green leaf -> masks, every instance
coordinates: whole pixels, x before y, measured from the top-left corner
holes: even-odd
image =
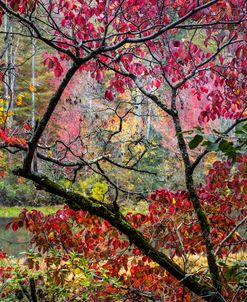
[[[194,149],[203,141],[203,137],[202,135],[198,135],[198,133],[189,143],[189,147],[190,149]]]
[[[225,262],[221,261],[220,262],[219,260],[218,265],[226,267],[227,266]]]
[[[197,126],[194,128],[198,131],[203,132],[204,128],[200,127],[201,126]]]
[[[225,140],[222,140],[219,144],[219,150],[223,152],[229,159],[231,159],[235,158],[236,154],[236,148],[234,147],[232,142],[229,142]]]
[[[219,144],[219,150],[220,150],[225,153],[226,152],[231,149],[233,144],[223,139]]]
[[[241,134],[239,135],[243,134],[247,134],[247,123],[243,123],[239,124],[236,128],[236,132],[235,130],[236,134]]]
[[[225,276],[226,281],[229,281],[232,277],[234,273],[235,269],[234,267],[231,267],[226,271]]]

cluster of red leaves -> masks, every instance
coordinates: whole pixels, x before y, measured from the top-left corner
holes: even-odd
[[[130,72],[145,81],[145,88],[151,91],[159,89],[164,80],[163,75],[174,85],[186,78],[193,70],[203,62],[210,60],[197,73],[197,77],[189,80],[181,89],[193,89],[197,98],[207,103],[199,118],[200,123],[221,117],[234,118],[240,117],[246,103],[244,96],[246,81],[240,77],[246,73],[246,43],[237,43],[229,48],[229,53],[223,57],[219,54],[210,59],[213,53],[202,48],[186,39],[179,41],[173,38],[173,34],[179,34],[179,29],[172,29],[163,35],[162,38],[145,42],[147,47],[140,47],[138,44],[119,48],[117,52],[119,59],[114,61],[109,57],[103,54],[98,56],[98,60],[90,60],[80,68],[89,71],[98,82],[102,82],[107,64],[116,70],[121,71],[121,64]],[[169,11],[172,10],[178,17],[182,17],[199,4],[193,0],[184,2],[167,0],[163,4],[167,8],[163,10],[158,1],[143,1],[127,0],[123,2],[119,16],[115,15],[119,8],[119,3],[112,1],[107,8],[105,1],[99,0],[94,3],[86,1],[65,1],[51,2],[50,10],[59,9],[61,17],[61,26],[65,32],[72,27],[76,40],[71,41],[58,37],[58,46],[64,48],[69,48],[69,44],[78,43],[78,41],[88,41],[87,47],[96,49],[101,46],[103,34],[105,30],[105,25],[110,19],[113,32],[107,39],[107,46],[110,47],[127,38],[133,38],[140,29],[143,37],[152,34],[155,26],[165,25],[171,23]],[[194,15],[189,19],[202,22],[224,22],[238,20],[244,14],[239,7],[246,6],[243,0],[237,1],[221,1]],[[234,37],[245,40],[245,22],[240,26],[240,32],[226,25],[228,30],[224,34],[217,26],[213,29],[207,29],[207,35],[204,42],[206,48],[209,43],[216,43],[218,48],[227,40]],[[126,87],[133,87],[132,79],[120,74],[116,74],[111,80],[105,94],[106,99],[112,101],[117,94],[125,92]],[[54,71],[56,76],[60,76],[63,69],[59,62],[63,60],[69,60],[68,56],[63,53],[57,58],[53,55],[45,59],[45,64]],[[157,61],[149,66],[144,62],[150,52],[154,54]],[[80,48],[80,56],[85,55]],[[208,90],[209,86],[216,88]],[[116,56],[116,51],[111,55]],[[233,51],[237,56],[232,56]],[[165,36],[170,43],[166,41]]]
[[[142,31],[142,37],[155,33],[154,28],[166,25],[172,22],[170,11],[178,18],[185,16],[194,8],[198,6],[198,1],[192,0],[186,2],[178,0],[174,1],[168,0],[162,2],[146,0],[139,1],[133,0],[122,1],[121,8],[119,2],[99,0],[94,2],[83,0],[74,1],[68,0],[59,1],[49,1],[48,10],[52,15],[59,11],[58,27],[64,32],[62,36],[58,30],[54,32],[57,46],[69,50],[74,53],[73,45],[78,47],[78,43],[88,41],[79,51],[81,57],[89,55],[83,49],[96,49],[102,46],[102,40],[106,29],[105,26],[109,21],[111,25],[111,32],[105,42],[107,47],[112,47],[128,38],[134,38],[137,32]],[[163,73],[173,85],[182,80],[192,72],[194,68],[211,57],[212,53],[185,39],[180,41],[176,40],[173,36],[180,33],[180,28],[175,28],[165,33],[158,39],[147,41],[144,48],[138,44],[124,45],[111,53],[120,59],[112,61],[111,56],[102,54],[98,55],[97,60],[89,60],[80,69],[89,71],[98,82],[102,82],[107,64],[116,70],[121,71],[120,63],[129,71],[146,82],[145,87],[151,91],[159,88],[164,80]],[[202,69],[198,70],[196,78],[187,82],[183,87],[193,89],[197,98],[208,102],[199,119],[202,122],[221,117],[239,118],[247,101],[243,95],[246,88],[246,82],[241,75],[246,75],[246,43],[237,43],[229,48],[229,55],[224,54],[224,59],[220,54],[209,60],[209,64],[204,64]],[[189,21],[212,22],[238,22],[244,14],[245,1],[241,0],[220,1],[191,16]],[[239,37],[239,40],[246,40],[246,24],[243,22],[238,29],[226,24],[227,31],[222,32],[220,25],[207,28],[204,43],[206,48],[214,42],[219,47],[231,37]],[[132,80],[120,74],[116,74],[111,80],[104,96],[109,100],[113,100],[115,95],[125,92],[126,86],[133,86]],[[54,72],[56,77],[60,77],[64,69],[60,61],[71,60],[67,54],[61,53],[56,56],[52,54],[45,57],[44,63]],[[33,9],[34,2],[38,7],[39,1],[26,0],[10,1],[10,6],[23,15],[27,10]],[[145,63],[145,59],[149,57],[150,52],[155,55],[157,63],[152,63],[150,67]],[[205,86],[219,87],[209,93]],[[70,36],[69,32],[73,32],[73,39],[65,38]]]
[[[246,215],[246,210],[243,206],[247,200],[246,164],[247,156],[242,156],[238,158],[237,170],[234,171],[235,168],[230,161],[224,162],[215,162],[206,179],[206,185],[200,185],[198,193],[204,209],[211,225],[211,238],[216,250],[220,243]],[[150,205],[152,209],[150,219],[152,224],[157,230],[154,237],[159,237],[158,243],[168,249],[172,249],[176,255],[181,255],[183,252],[196,254],[205,251],[202,242],[202,232],[195,216],[191,202],[189,201],[187,192],[180,192],[172,193],[162,188],[150,194],[149,199],[155,202]],[[234,232],[228,239],[218,253],[218,257],[222,257],[229,253],[230,246],[233,253],[246,246],[246,241],[243,240],[238,232]],[[177,231],[182,239],[183,245],[179,244]],[[167,234],[163,231],[164,226],[167,230]]]
[[[170,301],[181,294],[182,289],[163,269],[156,265],[146,256],[130,243],[124,235],[120,233],[107,222],[82,211],[74,211],[66,207],[62,210],[58,210],[55,214],[47,216],[36,210],[29,211],[24,208],[19,216],[9,224],[7,228],[11,226],[14,231],[23,226],[33,234],[32,243],[43,253],[48,253],[52,247],[64,253],[64,258],[69,257],[70,252],[76,252],[81,254],[91,262],[91,268],[100,273],[102,268],[108,272],[109,276],[117,277],[127,289],[145,291],[151,291],[156,296],[170,297],[165,301]],[[150,239],[154,247],[159,250],[170,254],[171,257],[205,253],[202,238],[202,233],[187,193],[183,191],[173,192],[161,188],[149,195],[150,204],[148,215],[127,213],[126,218],[135,228],[140,229],[146,237]],[[205,211],[212,227],[211,236],[216,249],[224,238],[231,232],[236,225],[246,214],[246,210],[242,210],[242,202],[246,202],[247,198],[246,186],[247,156],[243,156],[238,159],[237,169],[235,169],[230,161],[224,162],[215,162],[206,179],[206,184],[199,187],[198,192]],[[233,232],[218,252],[218,257],[223,257],[231,252],[236,252],[244,246],[244,242],[239,233]],[[104,295],[112,293],[113,289],[109,292],[104,288]],[[52,261],[49,257],[47,261]]]
[[[4,282],[4,280],[11,277],[12,275],[11,271],[14,269],[10,266],[7,266],[7,267],[3,265],[0,265],[0,284]],[[4,254],[4,252],[0,250],[0,261],[4,260],[8,258],[6,254],[5,252]]]
[[[8,0],[10,6],[13,10],[17,12],[17,11],[23,14],[28,10],[33,10],[35,6],[35,2],[37,1],[31,0]]]
[[[1,141],[10,146],[12,145],[12,146],[17,144],[23,146],[27,145],[26,144],[26,140],[22,138],[16,136],[10,135],[10,133],[9,129],[5,128],[4,130],[0,129],[0,143]]]
[[[48,65],[46,66],[51,70],[53,70],[56,77],[60,77],[61,76],[63,72],[63,68],[59,59],[55,56],[45,56],[44,63],[44,65]]]
[[[5,282],[4,281],[4,280],[10,278],[12,275],[13,267],[11,266],[6,266],[8,267],[2,266],[0,266],[0,284]]]
[[[156,0],[144,0],[140,1],[132,0],[128,0],[123,2],[122,9],[125,13],[126,19],[123,18],[121,23],[117,22],[117,20],[112,20],[112,27],[122,33],[130,32],[137,29],[137,24],[142,24],[141,29],[144,30],[148,28],[154,22],[158,22],[167,24],[169,21],[169,15],[166,13],[171,9],[175,10],[179,17],[183,17],[190,11],[198,6],[198,2],[195,0],[190,0],[185,2],[180,0],[167,0],[160,3]],[[105,14],[105,9],[106,1],[102,0],[98,0],[93,3],[91,1],[81,0],[76,1],[68,0],[61,0],[57,1],[49,1],[49,11],[52,11],[55,7],[65,14],[60,23],[64,26],[72,27],[76,24],[82,29],[86,29],[89,25],[88,20],[93,17],[97,18],[97,21],[103,24],[106,17]],[[244,7],[244,0],[233,0],[229,1],[218,1],[217,4],[212,6],[206,10],[198,13],[193,16],[194,20],[202,19],[205,21],[210,21],[213,16],[215,20],[220,20],[223,16],[225,20],[231,20],[231,14],[235,14],[235,17],[239,16],[240,7]],[[32,7],[36,1],[30,0],[8,0],[12,8],[23,14],[25,12],[24,8]],[[113,18],[115,13],[118,9],[119,3],[111,0],[108,9],[108,18]],[[143,22],[143,15],[147,16],[145,22]],[[97,27],[92,27],[91,30],[97,31]],[[162,10],[163,6],[167,8],[167,11]],[[83,5],[84,11],[80,10]],[[161,10],[163,14],[158,14]],[[87,39],[84,35],[82,39]],[[221,13],[218,15],[219,9]]]
[[[247,101],[246,96],[246,90],[247,84],[246,80],[247,70],[246,65],[247,67],[247,42],[242,44],[238,44],[231,46],[235,55],[231,58],[231,52],[224,58],[220,55],[218,56],[219,60],[219,64],[211,69],[210,78],[210,83],[216,88],[207,94],[206,98],[209,103],[200,114],[199,121],[202,122],[222,117],[233,119],[241,118],[244,113]],[[246,33],[243,37],[246,42],[247,40]]]
[[[130,244],[126,237],[121,234],[107,222],[92,216],[82,211],[76,212],[66,207],[62,210],[58,210],[54,215],[45,216],[40,211],[34,210],[30,211],[23,209],[19,216],[6,226],[7,229],[11,226],[14,231],[23,226],[33,234],[32,242],[38,249],[42,253],[46,254],[46,263],[48,266],[53,264],[64,268],[64,262],[70,259],[70,253],[75,252],[81,254],[91,263],[90,268],[98,273],[95,282],[103,275],[102,268],[110,277],[116,277],[122,283],[123,288],[117,289],[109,284],[102,290],[98,292],[92,297],[93,301],[98,301],[96,296],[107,296],[110,302],[115,300],[109,297],[116,293],[122,292],[123,295],[127,295],[132,302],[131,297],[136,294],[135,291],[151,291],[154,296],[162,295],[169,297],[166,301],[174,301],[175,297],[180,295],[182,291],[181,287],[177,285],[172,286],[172,284],[176,284],[175,279],[167,274],[162,268],[154,264],[147,256],[143,256],[138,249]],[[137,227],[144,227],[148,220],[148,216],[140,214],[134,214],[128,213],[127,218]],[[50,249],[56,249],[64,253],[64,256],[58,258],[49,254]],[[58,275],[60,270],[52,272],[54,280],[61,280]],[[28,267],[34,268],[32,264]],[[146,301],[144,298],[139,301]]]
[[[232,168],[234,169],[230,161],[224,162],[215,162],[212,169],[209,172],[205,186],[199,189],[199,195],[205,208],[206,208],[212,228],[211,233],[211,239],[215,246],[215,248],[246,215],[247,211],[245,206],[247,201],[247,156],[240,156],[237,160],[239,163],[236,172],[230,177]],[[232,252],[236,252],[240,249],[246,247],[246,242],[236,230],[224,244],[219,253],[219,256],[224,256],[228,254],[229,247],[231,246]]]
[[[155,33],[161,28],[173,22],[175,17],[179,18],[183,17],[199,5],[197,0],[184,1],[178,0],[166,0],[161,2],[156,0],[125,0],[121,4],[117,1],[98,0],[93,2],[85,0],[74,1],[70,0],[49,1],[47,9],[51,15],[56,15],[59,11],[59,17],[56,21],[58,25],[54,29],[55,42],[57,46],[75,52],[74,45],[79,49],[80,57],[88,55],[88,49],[97,49],[101,47],[103,40],[106,47],[112,47],[128,38],[139,36],[138,32],[141,31],[141,36],[144,37]],[[139,76],[149,76],[147,87],[159,88],[162,81],[162,74],[165,72],[171,82],[175,83],[182,79],[192,71],[193,67],[209,57],[211,53],[204,53],[201,48],[188,41],[183,41],[172,40],[174,35],[180,33],[180,28],[171,28],[161,38],[148,41],[145,48],[134,44],[130,46],[121,47],[111,53],[115,57],[117,53],[121,62],[127,67],[132,67],[129,71]],[[229,34],[233,36],[238,34],[238,29],[234,30],[230,24],[240,21],[244,14],[246,4],[244,0],[233,0],[229,1],[220,1],[189,17],[190,22],[211,23],[224,22],[228,32],[223,34],[220,26],[208,27],[204,44],[206,48],[212,39],[218,46],[228,38]],[[98,56],[97,60],[89,60],[82,68],[91,71],[92,75],[100,82],[103,78],[103,72],[105,68],[99,62],[106,63],[112,62],[110,57],[103,54]],[[10,7],[21,14],[25,13],[29,10],[33,10],[35,6],[44,5],[38,1],[28,0],[9,0]],[[54,71],[56,76],[60,76],[63,70],[59,62],[70,58],[66,54],[60,53],[57,57],[53,55],[45,59],[45,64]],[[233,72],[240,73],[236,65],[246,66],[242,55],[244,50],[236,49],[237,59],[225,62],[229,68],[229,62]],[[129,79],[125,77],[111,84],[112,88],[121,93],[124,91],[123,83],[127,84]],[[148,57],[150,51],[154,54],[158,63],[148,68],[143,59]],[[214,67],[219,64],[204,65],[198,76],[204,73],[209,66]],[[230,71],[223,68],[221,73],[217,69],[217,73],[224,77]],[[243,22],[239,27],[241,32],[239,36],[245,31],[247,25]],[[104,37],[106,26],[110,22],[111,31]],[[112,68],[120,69],[118,61],[112,64]],[[113,92],[107,91],[106,98],[112,99]],[[217,56],[212,62],[218,59],[222,66],[221,57]],[[244,43],[235,45],[237,47],[246,47]],[[82,48],[78,48],[81,40],[84,44]],[[166,38],[171,42],[165,43]],[[73,31],[73,38],[69,36]],[[58,28],[64,33],[62,35]],[[136,61],[137,57],[142,58]]]

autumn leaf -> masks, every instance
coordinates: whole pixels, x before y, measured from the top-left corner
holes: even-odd
[[[191,149],[195,149],[203,140],[203,136],[201,135],[196,135],[189,143],[189,148]]]
[[[29,90],[32,92],[36,92],[37,89],[36,88],[34,85],[30,84],[29,86]]]

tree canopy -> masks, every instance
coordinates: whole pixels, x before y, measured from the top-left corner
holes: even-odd
[[[207,301],[231,301],[244,296],[243,288],[236,285],[229,290],[224,270],[219,263],[222,257],[242,248],[246,242],[237,231],[246,221],[246,126],[247,22],[246,17],[247,3],[243,0],[190,0],[186,1],[174,0],[98,0],[94,1],[46,0],[13,0],[0,2],[0,13],[5,37],[19,37],[27,44],[35,40],[43,54],[43,63],[54,75],[50,84],[54,91],[50,98],[43,100],[36,124],[28,122],[26,117],[15,109],[11,69],[18,73],[18,65],[4,60],[7,49],[3,44],[1,71],[1,78],[6,90],[0,102],[0,148],[17,157],[18,167],[13,168],[13,174],[33,181],[37,188],[62,197],[69,207],[46,223],[41,213],[23,211],[18,219],[11,224],[14,229],[25,226],[35,235],[37,245],[43,246],[44,252],[49,249],[41,238],[37,225],[44,224],[50,232],[53,225],[59,225],[53,232],[62,232],[58,243],[52,234],[49,239],[54,244],[72,247],[84,254],[107,261],[106,268],[116,276],[120,276],[121,266],[125,267],[129,262],[129,254],[124,258],[118,257],[111,264],[110,257],[115,256],[117,250],[127,250],[142,258],[140,263],[132,266],[131,272],[137,281],[133,287],[143,301],[150,299],[165,300],[162,285],[171,286],[168,301],[191,301],[194,294]],[[167,175],[164,163],[160,164],[165,157],[173,157],[175,163],[180,161],[183,171],[179,184],[173,181],[173,191],[162,184]],[[148,199],[149,206],[147,214],[124,214],[119,200],[132,196]],[[176,262],[174,256],[185,257],[205,253],[207,270],[197,272],[187,271],[187,267]],[[78,184],[78,179],[88,171],[101,177],[101,183],[97,183],[100,194],[86,194]],[[198,180],[194,175],[203,170],[202,165],[210,153],[219,154],[217,160],[208,170],[208,175]],[[89,230],[80,232],[83,242],[76,237],[66,220],[70,219],[79,226],[84,223]],[[89,109],[89,114],[84,115],[79,93],[82,86],[91,91],[83,102]],[[97,96],[90,100],[95,90],[86,83],[91,80],[97,88]],[[132,286],[126,269],[127,273],[122,279],[123,285]],[[143,289],[141,284],[152,270],[152,277]],[[161,269],[154,272],[152,266],[144,263],[151,260]],[[150,185],[152,176],[157,177],[153,183],[161,183],[159,189]],[[96,250],[95,240],[98,245],[101,237],[103,254]],[[153,114],[158,117],[156,124],[149,124]],[[10,29],[4,26],[7,19],[12,20]],[[178,173],[178,169],[174,163],[172,174]],[[94,112],[94,105],[101,112],[100,116]],[[69,183],[62,181],[56,175],[66,178]],[[36,88],[30,85],[30,90],[33,94]],[[154,192],[143,192],[150,187]],[[111,234],[109,241],[105,232]],[[114,266],[119,268],[118,272],[114,272]],[[85,241],[89,247],[84,250]],[[140,273],[146,269],[145,276]]]

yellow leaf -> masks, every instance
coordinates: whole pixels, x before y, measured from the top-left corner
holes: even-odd
[[[30,84],[29,89],[31,92],[35,92],[36,91],[36,87],[34,85]]]
[[[21,106],[23,102],[23,95],[19,95],[16,100],[16,104],[17,106]]]
[[[55,236],[54,232],[50,232],[48,236],[48,240],[49,238],[50,240],[54,238]]]
[[[233,91],[236,96],[239,96],[241,92],[241,90],[239,89],[234,89]]]
[[[175,198],[172,198],[172,204],[174,204],[175,206],[176,202]]]

